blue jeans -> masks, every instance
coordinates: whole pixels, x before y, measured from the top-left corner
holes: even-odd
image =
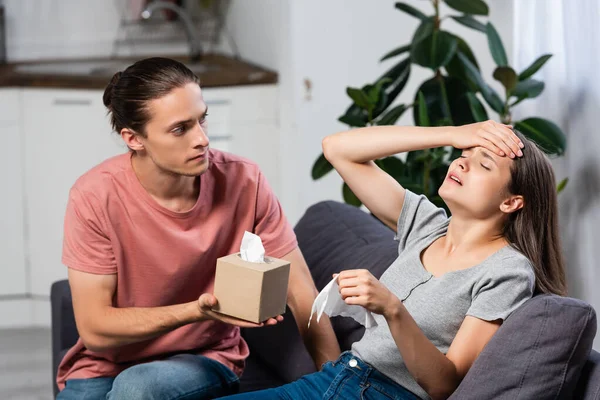
[[[147,399],[152,400],[197,399],[202,400],[237,393],[239,386],[239,379],[231,370],[222,364],[206,357],[188,354],[179,354],[163,360],[150,362],[133,366],[125,370],[115,377],[105,377],[85,379],[74,379],[66,381],[66,387],[57,395],[57,400],[119,400],[123,399],[130,400]]]
[[[415,395],[379,372],[374,368],[349,352],[345,352],[334,362],[327,362],[320,371],[306,376],[292,383],[272,389],[234,395],[225,398],[229,400],[265,400],[276,399],[288,400],[313,399],[334,400],[368,399],[419,400]]]

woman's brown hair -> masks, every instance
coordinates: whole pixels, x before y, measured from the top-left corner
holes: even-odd
[[[511,169],[511,180],[508,187],[509,193],[523,196],[525,204],[523,208],[511,214],[504,227],[504,235],[510,243],[526,256],[533,263],[536,279],[536,293],[551,293],[561,295],[566,295],[567,291],[563,256],[559,233],[556,180],[550,160],[540,148],[532,141],[525,138],[523,134],[515,130],[515,132],[525,145],[523,149],[523,157],[516,159]]]

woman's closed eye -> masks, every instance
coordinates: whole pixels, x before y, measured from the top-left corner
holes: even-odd
[[[491,171],[491,167],[483,163],[480,163],[480,166],[486,170],[489,171]],[[460,158],[466,158],[464,159],[469,158],[466,155],[463,154],[458,157]]]

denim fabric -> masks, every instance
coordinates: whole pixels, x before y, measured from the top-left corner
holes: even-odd
[[[361,399],[378,400],[382,399],[403,400],[419,400],[414,394],[397,384],[357,357],[350,352],[345,352],[334,362],[329,362],[324,365],[321,371],[306,376],[292,383],[277,388],[254,392],[240,394],[226,397],[227,400],[261,400],[280,399],[284,400],[315,399],[332,400],[337,399],[344,400]]]
[[[216,397],[236,393],[239,386],[239,379],[232,371],[220,363],[206,357],[188,354],[180,354],[164,360],[135,365],[123,371],[116,377],[107,377],[67,380],[65,389],[59,393],[56,400],[119,400],[123,399],[132,400],[144,399],[153,400],[194,400],[212,399]]]

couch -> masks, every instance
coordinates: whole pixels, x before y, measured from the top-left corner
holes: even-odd
[[[480,355],[450,400],[483,399],[600,399],[600,354],[591,349],[596,332],[596,314],[589,304],[573,298],[550,295],[537,295],[522,306],[509,317]],[[371,215],[349,205],[329,201],[316,204],[308,209],[294,229],[318,290],[322,289],[331,278],[332,273],[345,269],[367,268],[378,278],[397,256],[396,243],[393,239],[394,233]],[[292,315],[288,309],[283,323],[270,327],[243,330],[242,334],[249,345],[251,353],[240,383],[240,391],[247,391],[279,386],[316,370],[304,346]],[[52,320],[53,382],[57,367],[65,353],[78,339],[74,318],[68,281],[55,282],[51,290]],[[342,350],[350,349],[351,344],[362,337],[365,328],[348,318],[334,317],[332,323]]]

